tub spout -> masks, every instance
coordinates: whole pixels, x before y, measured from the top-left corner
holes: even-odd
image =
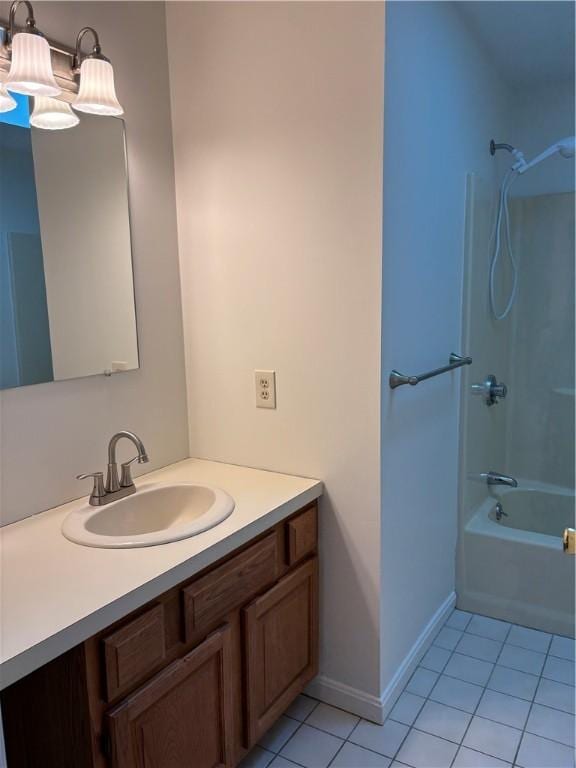
[[[517,488],[518,484],[517,480],[513,477],[504,475],[493,471],[489,471],[489,472],[481,474],[482,478],[486,480],[486,482],[489,486],[498,485],[502,485]]]

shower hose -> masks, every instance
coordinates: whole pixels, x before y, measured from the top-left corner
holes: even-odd
[[[511,239],[508,204],[508,191],[519,173],[513,169],[509,169],[504,178],[500,190],[498,208],[493,236],[494,248],[490,266],[489,283],[490,307],[495,320],[503,320],[508,316],[513,306],[516,297],[518,284],[518,266],[513,251]],[[509,295],[503,310],[499,312],[496,305],[496,273],[499,261],[504,257],[504,250],[507,254],[510,262],[512,273],[512,284]],[[502,235],[502,228],[505,229]]]

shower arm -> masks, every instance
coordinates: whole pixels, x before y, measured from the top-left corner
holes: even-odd
[[[506,143],[497,143],[492,139],[490,142],[490,153],[493,157],[497,150],[504,149],[513,154],[515,148],[511,145]]]

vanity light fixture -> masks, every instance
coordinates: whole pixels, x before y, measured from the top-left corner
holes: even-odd
[[[6,39],[7,46],[11,51],[11,65],[5,84],[6,90],[30,96],[55,96],[62,92],[54,77],[52,68],[50,46],[45,38],[36,26],[32,4],[27,0],[14,0],[10,6],[9,17],[9,23]],[[15,15],[18,8],[23,3],[26,7],[28,13],[25,30],[15,31]]]
[[[79,117],[75,114],[67,103],[63,101],[49,97],[40,96],[34,98],[34,109],[30,117],[30,124],[34,127],[51,130],[60,130],[70,128],[76,126],[80,121]]]
[[[0,113],[8,112],[11,111],[17,107],[17,102],[10,94],[3,83],[0,83]]]
[[[118,116],[123,114],[123,109],[116,96],[114,81],[114,72],[111,63],[101,52],[101,48],[97,32],[92,27],[85,27],[79,33],[77,37],[75,54],[73,64],[73,72],[79,72],[80,78],[79,91],[72,104],[75,110],[98,115]],[[82,40],[88,32],[95,38],[92,52],[82,57],[81,48]]]

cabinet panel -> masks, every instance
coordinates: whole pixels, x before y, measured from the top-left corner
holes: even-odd
[[[260,591],[274,582],[277,578],[279,561],[278,553],[277,534],[273,532],[260,541],[251,546],[183,589],[184,599],[185,625],[186,641],[192,640],[198,631],[208,628],[224,618],[228,612],[244,604]]]
[[[315,505],[290,520],[286,523],[287,537],[287,559],[288,565],[293,565],[305,557],[310,555],[315,551],[317,544],[317,507]]]
[[[226,626],[208,637],[203,643],[181,659],[172,664],[109,713],[107,719],[114,768],[224,768],[232,766],[232,740],[230,731],[233,718],[230,685],[232,673],[230,641],[230,628]]]
[[[292,700],[317,673],[318,643],[318,623],[317,616],[318,588],[317,559],[313,558],[299,567],[244,610],[246,651],[247,744],[252,746],[283,712]]]
[[[165,654],[164,623],[164,610],[162,605],[156,605],[103,640],[104,647],[107,697],[109,701],[117,697],[144,678],[148,672],[162,662]]]

